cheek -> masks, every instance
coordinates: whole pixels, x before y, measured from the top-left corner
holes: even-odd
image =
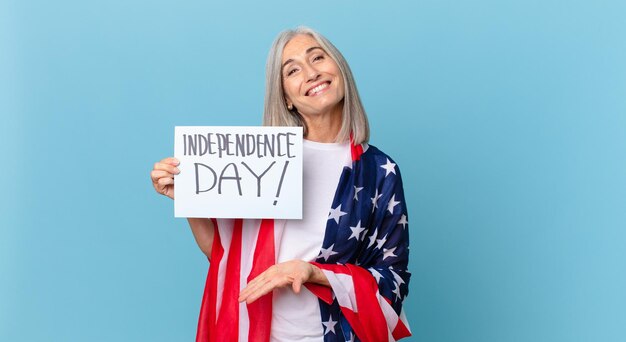
[[[345,84],[342,76],[341,72],[337,66],[335,66],[332,71],[333,73],[336,77],[337,89],[340,94],[340,95],[344,95]]]
[[[341,76],[339,76],[339,79],[337,83],[337,90],[339,97],[341,97],[343,99],[345,95],[345,84]]]
[[[297,85],[295,85],[293,81],[286,81],[283,83],[283,87],[286,99],[287,98],[292,98],[296,96],[297,94],[297,89],[298,91]]]

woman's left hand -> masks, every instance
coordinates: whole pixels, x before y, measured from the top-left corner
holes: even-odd
[[[329,286],[327,278],[319,268],[307,262],[300,260],[292,260],[281,263],[272,266],[252,280],[248,284],[240,293],[238,300],[241,302],[245,301],[249,304],[261,297],[277,288],[285,287],[290,285],[295,293],[299,293],[303,284],[307,282],[313,282]]]

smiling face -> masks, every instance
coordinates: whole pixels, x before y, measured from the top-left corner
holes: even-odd
[[[282,77],[284,93],[288,105],[292,105],[305,117],[328,114],[333,115],[340,115],[343,107],[344,91],[344,84],[343,77],[336,62],[321,48],[319,44],[312,36],[305,34],[295,35],[285,46],[282,55]]]

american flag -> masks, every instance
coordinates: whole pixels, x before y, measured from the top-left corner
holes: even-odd
[[[409,248],[408,219],[400,171],[392,159],[372,145],[352,145],[352,166],[344,168],[329,212],[323,245],[317,258],[313,263],[324,272],[330,283],[331,288],[309,283],[304,285],[319,298],[321,318],[325,341],[394,341],[410,335],[410,329],[401,305],[408,294],[410,274],[407,269]],[[284,225],[284,221],[275,220],[213,220],[216,227],[211,259],[198,325],[197,341],[270,341],[272,297],[271,293],[250,304],[236,302],[240,289],[275,262],[275,247]]]

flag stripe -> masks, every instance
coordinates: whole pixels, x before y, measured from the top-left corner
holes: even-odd
[[[217,341],[238,341],[239,302],[238,301],[240,277],[241,257],[242,219],[236,219],[234,223],[233,232],[228,255],[226,267],[226,273],[225,284],[222,294],[222,303],[217,320],[216,335]]]
[[[219,266],[223,256],[224,252],[221,242],[217,221],[212,219],[214,226],[214,240],[213,240],[209,271],[206,282],[204,292],[198,324],[198,328],[196,338],[197,342],[215,341],[215,337],[210,335],[215,333],[216,315],[217,289],[213,287],[217,284],[217,279],[219,271]]]
[[[388,326],[391,330],[395,330],[395,327],[397,327],[399,321],[400,321],[398,316],[391,305],[387,298],[383,296],[377,291],[377,296],[380,307],[383,313]]]
[[[272,291],[270,293],[247,305],[249,320],[249,324],[248,341],[262,342],[269,341],[271,329],[272,309]],[[246,281],[249,282],[275,263],[274,228],[274,220],[264,219],[261,224],[254,253],[252,269]]]
[[[349,275],[339,273],[335,273],[331,271],[323,271],[327,278],[332,288],[336,298],[339,305],[352,311],[355,313],[358,313],[358,308],[356,299],[354,291],[354,285],[351,276]]]
[[[405,337],[411,336],[411,333],[408,327],[402,319],[399,319],[397,324],[393,331],[393,338],[397,340],[398,340]]]
[[[352,161],[358,161],[363,153],[363,147],[359,144],[360,145],[351,144],[351,151]]]

